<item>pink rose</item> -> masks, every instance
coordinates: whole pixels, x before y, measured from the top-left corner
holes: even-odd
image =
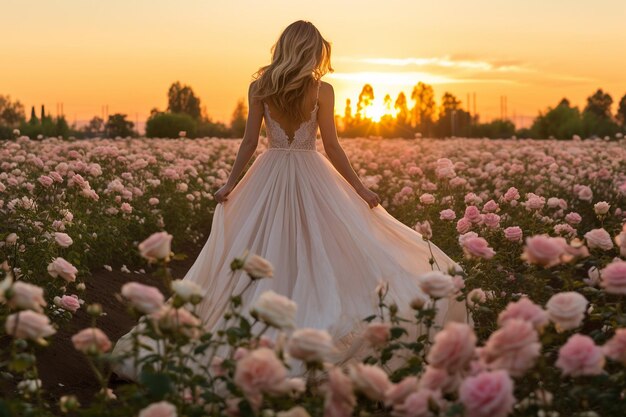
[[[619,247],[620,251],[620,256],[625,257],[626,257],[626,225],[625,223],[622,227],[622,231],[614,238],[616,245]],[[619,215],[616,212],[616,216]]]
[[[602,373],[605,361],[601,348],[595,345],[594,340],[585,335],[577,334],[573,334],[568,340],[559,350],[559,355],[555,365],[561,369],[562,373],[573,377],[587,375],[597,375]]]
[[[297,329],[292,335],[289,341],[288,350],[290,355],[305,362],[325,362],[335,350],[332,338],[327,331],[309,328]]]
[[[46,345],[47,343],[44,338],[52,335],[57,332],[51,324],[48,317],[42,314],[29,310],[25,310],[20,312],[15,313],[8,316],[5,323],[5,329],[6,333],[13,336],[18,339],[31,339],[42,345]]]
[[[555,238],[545,235],[536,235],[531,237],[526,237],[526,244],[521,258],[531,264],[537,264],[546,267],[551,267],[560,264],[562,261],[562,256],[564,256],[567,244],[565,239],[559,237]]]
[[[112,343],[104,332],[98,328],[94,327],[84,329],[72,336],[72,342],[75,348],[76,349],[86,354],[93,352],[103,353],[108,351],[112,348]]]
[[[444,298],[450,295],[454,290],[454,284],[451,276],[440,271],[435,270],[424,273],[417,278],[419,286],[423,292],[434,298]]]
[[[77,295],[64,295],[60,297],[54,297],[54,303],[56,306],[68,311],[75,313],[79,309],[81,305]]]
[[[422,235],[423,238],[428,239],[428,240],[432,238],[432,229],[430,224],[427,220],[423,222],[418,222],[414,227],[415,230]]]
[[[423,193],[419,198],[420,202],[425,205],[431,205],[435,203],[435,197],[431,194],[427,193]]]
[[[490,259],[494,256],[496,252],[490,247],[488,243],[484,238],[480,237],[471,237],[463,240],[462,248],[464,253],[467,258],[477,258]]]
[[[465,368],[469,362],[473,358],[476,342],[476,337],[471,327],[464,323],[452,322],[448,322],[443,329],[435,335],[433,345],[428,353],[427,360],[430,366],[440,369],[444,369],[451,373],[457,372]]]
[[[150,314],[150,318],[155,321],[161,330],[172,330],[178,333],[186,336],[192,339],[197,339],[200,335],[201,321],[189,311],[182,307],[176,309],[168,305],[164,305]]]
[[[61,257],[57,257],[49,264],[47,268],[48,272],[53,278],[60,277],[64,279],[69,282],[74,282],[78,271],[73,265]]]
[[[489,200],[488,202],[484,204],[483,209],[484,212],[492,212],[490,213],[497,212],[499,209],[499,205],[493,200]]]
[[[466,208],[464,215],[464,217],[474,224],[478,224],[482,223],[483,216],[482,215],[477,207],[472,205],[467,207]]]
[[[176,407],[172,404],[166,401],[162,401],[160,402],[154,403],[143,409],[139,413],[138,417],[177,417],[177,412]]]
[[[500,216],[494,213],[488,213],[484,215],[483,216],[483,223],[488,227],[492,229],[496,229],[500,227]]]
[[[471,229],[472,225],[471,221],[464,217],[463,217],[457,221],[456,228],[457,232],[461,234],[465,234],[466,233]]]
[[[533,193],[527,193],[526,195],[527,201],[522,205],[525,205],[526,209],[529,210],[540,210],[545,204],[545,198],[540,196]]]
[[[369,324],[365,331],[363,336],[366,341],[372,346],[378,348],[386,346],[391,336],[389,323],[369,323]]]
[[[566,222],[572,225],[574,225],[579,224],[582,220],[582,218],[578,213],[574,212],[569,212],[565,217]]]
[[[131,305],[140,312],[147,314],[153,313],[163,306],[164,298],[163,294],[155,287],[145,285],[135,282],[130,282],[123,285],[121,289],[121,294],[130,301]]]
[[[465,417],[505,417],[512,411],[515,403],[515,398],[513,394],[513,382],[507,372],[502,370],[488,372],[483,372],[475,376],[466,378],[462,383],[459,390],[459,398],[465,409]]]
[[[141,256],[151,262],[162,259],[168,261],[171,253],[171,243],[173,236],[164,231],[160,232],[154,233],[138,245]]]
[[[603,347],[603,351],[605,355],[611,359],[626,365],[626,328],[617,328],[614,335]]]
[[[519,242],[521,241],[523,236],[523,232],[521,228],[517,226],[512,226],[505,229],[504,230],[504,235],[506,239],[512,242]]]
[[[324,407],[324,417],[351,417],[356,404],[356,400],[351,379],[346,375],[338,367],[333,367],[328,373],[328,383],[326,389]]]
[[[61,247],[66,248],[72,245],[73,241],[70,236],[65,233],[59,232],[55,232],[54,234],[56,243]]]
[[[458,388],[460,381],[459,374],[451,375],[443,369],[435,368],[431,366],[427,366],[426,369],[419,379],[419,389],[427,389],[436,391],[439,390],[446,393],[455,392]]]
[[[503,311],[501,311],[498,317],[498,325],[503,326],[508,320],[519,319],[525,320],[531,323],[537,331],[542,331],[549,321],[547,312],[526,297],[522,297],[518,302],[510,302]]]
[[[515,187],[510,187],[506,192],[504,195],[504,200],[508,202],[510,202],[514,200],[518,200],[520,197],[520,195],[518,191]]]
[[[506,321],[503,327],[491,334],[483,349],[481,351],[481,356],[487,364],[490,369],[503,369],[509,372],[509,374],[515,377],[523,376],[526,371],[533,367],[540,353],[541,347],[537,333],[530,322],[519,319],[511,319]]]
[[[408,396],[412,393],[417,392],[418,386],[418,381],[417,377],[413,376],[407,376],[403,380],[396,384],[392,384],[385,394],[385,401],[384,401],[387,406],[391,406],[395,404],[402,404]]]
[[[287,382],[287,371],[284,365],[278,358],[272,349],[261,347],[250,352],[237,362],[233,382],[243,391],[246,398],[254,404],[259,404],[263,393],[281,393],[285,391]]]
[[[626,294],[626,262],[619,260],[609,264],[603,269],[600,272],[600,278],[601,280],[600,285],[604,288],[607,293],[616,294]]]
[[[577,292],[562,292],[554,295],[547,302],[546,307],[549,319],[554,323],[558,332],[574,329],[579,326],[582,322],[588,303],[587,299],[581,294]]]
[[[375,401],[384,401],[386,391],[391,387],[391,383],[386,372],[377,366],[363,364],[361,363],[352,364],[349,368],[349,375],[355,387],[355,389],[361,392],[369,398]]]
[[[612,249],[614,245],[611,237],[605,229],[601,228],[599,229],[594,229],[586,233],[584,236],[590,249],[597,248],[607,251]]]
[[[13,309],[30,309],[42,313],[44,308],[47,304],[44,298],[44,292],[42,288],[22,281],[15,281],[8,292],[11,296],[7,301],[8,306]],[[6,286],[10,285],[10,278],[6,282]],[[6,295],[8,288],[4,292]]]
[[[440,219],[442,220],[446,220],[450,221],[455,219],[456,218],[456,214],[453,210],[449,209],[445,209],[440,212]]]
[[[54,181],[50,176],[42,175],[38,178],[39,183],[43,185],[43,186],[47,188],[51,186],[54,182]]]
[[[579,199],[585,201],[591,201],[593,198],[593,193],[590,187],[582,185],[578,185],[577,188],[575,185],[575,189],[574,191]]]
[[[402,404],[395,405],[391,414],[394,417],[434,417],[435,415],[431,410],[430,406],[432,402],[440,406],[441,406],[443,401],[440,391],[433,391],[426,389],[422,389],[409,395]]]

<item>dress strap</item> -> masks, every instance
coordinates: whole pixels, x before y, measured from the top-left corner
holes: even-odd
[[[316,97],[316,102],[318,102],[319,96],[319,91],[321,84],[321,80],[322,79],[318,80],[317,90]]]

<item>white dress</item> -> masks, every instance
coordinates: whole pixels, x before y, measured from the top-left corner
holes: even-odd
[[[269,147],[259,155],[230,194],[226,203],[216,205],[210,235],[198,257],[184,278],[194,282],[205,290],[205,297],[196,309],[209,331],[218,327],[232,295],[240,293],[250,280],[242,270],[231,277],[230,262],[247,250],[270,261],[274,268],[274,277],[257,281],[243,296],[243,306],[249,306],[263,292],[270,289],[297,302],[296,324],[299,328],[308,327],[327,330],[346,354],[354,354],[354,337],[364,326],[363,319],[377,312],[377,297],[374,290],[381,280],[389,283],[389,297],[410,317],[409,302],[422,292],[415,281],[419,275],[432,269],[429,262],[431,251],[440,269],[445,271],[456,263],[431,242],[430,249],[419,233],[397,220],[380,205],[371,208],[317,148],[317,102],[308,121],[302,123],[291,142],[282,127],[271,116],[269,108],[265,103],[264,115]],[[436,325],[441,326],[447,321],[467,321],[465,304],[451,298],[438,300]],[[121,378],[136,379],[136,373],[129,362],[114,369]],[[117,342],[113,354],[130,350],[132,339],[129,332]]]

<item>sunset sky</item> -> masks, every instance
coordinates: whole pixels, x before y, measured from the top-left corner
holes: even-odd
[[[64,112],[70,123],[101,115],[103,105],[108,103],[109,113],[127,113],[130,120],[143,122],[153,106],[165,111],[167,89],[176,79],[193,87],[212,119],[228,122],[238,99],[245,97],[252,73],[270,61],[270,48],[284,27],[299,18],[313,22],[333,47],[332,65],[336,71],[324,78],[336,87],[336,113],[343,113],[346,97],[356,101],[364,83],[371,83],[377,102],[388,92],[394,100],[400,90],[408,95],[419,80],[433,85],[438,102],[445,91],[451,91],[466,105],[467,93],[477,93],[477,110],[486,121],[499,116],[501,95],[508,96],[508,115],[519,124],[527,126],[538,111],[554,105],[563,97],[582,107],[587,96],[600,87],[609,92],[616,103],[626,92],[626,0],[427,1],[407,0],[366,1],[312,1],[118,0],[97,1],[85,0],[0,0],[3,22],[0,26],[0,49],[4,58],[0,70],[0,93],[22,101],[29,115],[30,107],[44,105],[55,115],[57,102],[64,102]]]

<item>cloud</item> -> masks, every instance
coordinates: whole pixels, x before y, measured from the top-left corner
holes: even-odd
[[[450,55],[439,57],[418,57],[396,58],[362,58],[338,57],[338,61],[369,64],[386,66],[407,67],[413,66],[422,67],[435,67],[466,70],[483,71],[514,72],[527,72],[531,70],[518,61],[508,60],[484,60],[450,56]]]
[[[389,71],[356,71],[354,72],[334,72],[326,76],[332,79],[349,81],[363,84],[368,83],[377,85],[394,86],[414,85],[418,80],[430,85],[442,84],[471,83],[491,83],[516,84],[517,80],[480,77],[470,78],[452,77],[425,72],[403,71],[399,72]]]
[[[336,57],[336,61],[354,64],[360,69],[366,67],[366,71],[353,71],[342,73],[334,73],[336,79],[365,80],[366,74],[378,74],[369,79],[374,82],[374,77],[384,83],[401,84],[408,79],[418,79],[430,84],[467,83],[500,83],[524,85],[543,85],[557,83],[571,85],[595,82],[595,79],[567,74],[562,74],[539,70],[520,60],[491,58],[486,60],[466,55],[446,55],[437,57],[410,57],[400,58],[378,57]],[[388,80],[392,78],[403,79],[403,81],[395,82]]]

